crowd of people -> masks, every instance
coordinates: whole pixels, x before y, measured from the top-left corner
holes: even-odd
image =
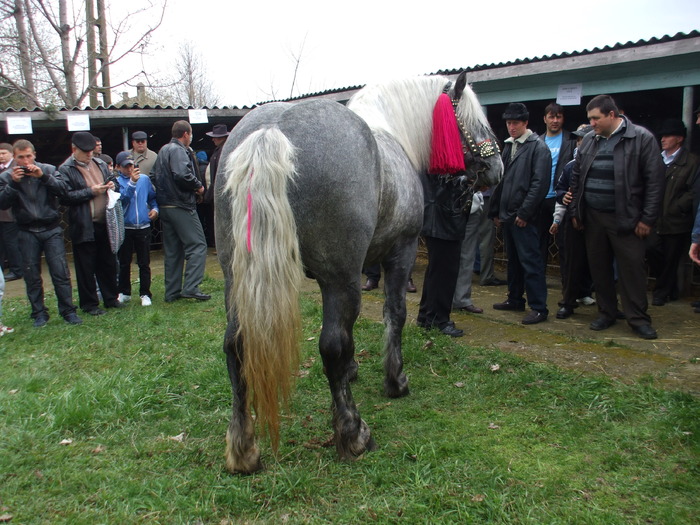
[[[77,311],[93,316],[105,315],[109,309],[123,307],[132,296],[131,265],[135,254],[138,267],[138,290],[141,306],[152,306],[150,255],[153,221],[160,218],[163,231],[165,302],[183,299],[209,300],[210,296],[199,289],[204,277],[207,243],[201,216],[213,230],[213,187],[221,147],[228,133],[225,125],[217,125],[209,134],[215,145],[214,157],[217,162],[201,165],[191,147],[193,132],[188,121],[177,121],[172,125],[171,140],[157,154],[148,148],[148,136],[143,130],[132,133],[132,149],[117,153],[114,158],[102,152],[101,140],[88,132],[76,132],[71,137],[71,155],[58,167],[38,161],[35,146],[26,139],[0,144],[0,266],[0,315],[6,280],[24,279],[33,327],[40,328],[49,322],[49,310],[45,304],[41,260],[43,254],[56,296],[59,313],[66,323],[77,326],[83,322]],[[74,305],[62,224],[62,206],[66,207],[78,295],[78,305]],[[124,232],[116,248],[109,218],[110,201],[121,203]],[[0,337],[15,330],[0,323]],[[215,242],[211,231],[210,243]]]
[[[564,128],[564,108],[555,102],[547,105],[543,116],[546,132],[540,136],[529,128],[530,113],[523,103],[510,103],[502,116],[509,136],[501,154],[505,172],[499,185],[476,192],[469,213],[459,215],[459,206],[442,205],[451,228],[427,232],[428,256],[441,260],[440,276],[426,275],[425,287],[440,288],[429,295],[452,298],[452,309],[480,315],[484,311],[471,300],[471,282],[480,258],[481,285],[507,285],[506,300],[492,305],[495,310],[525,312],[527,304],[530,310],[520,321],[524,324],[538,324],[548,319],[546,274],[551,242],[557,242],[562,288],[556,319],[568,319],[579,305],[597,304],[598,315],[589,328],[600,332],[624,318],[634,333],[645,340],[657,338],[648,310],[647,283],[650,274],[655,280],[651,303],[657,307],[679,297],[678,271],[685,252],[697,263],[700,259],[700,216],[697,212],[700,195],[700,159],[685,147],[686,127],[680,119],[666,119],[656,135],[632,122],[608,95],[595,96],[586,106],[588,120],[571,133]],[[493,242],[496,227],[501,227],[507,256],[507,281],[500,281],[493,272]],[[436,328],[448,336],[459,337],[465,333],[449,319],[449,309],[445,308],[433,319],[420,321],[421,326]],[[363,289],[377,287],[370,273],[368,283]],[[694,302],[695,313],[700,313],[700,302]],[[700,106],[695,112],[700,126]],[[426,195],[426,208],[433,196]]]
[[[700,158],[686,148],[687,126],[679,119],[667,119],[656,134],[632,122],[608,95],[597,95],[586,105],[588,121],[571,133],[564,128],[564,108],[555,102],[546,106],[543,117],[546,131],[541,136],[529,129],[530,113],[523,103],[510,103],[502,116],[509,136],[501,153],[505,173],[497,186],[479,188],[465,210],[462,192],[436,187],[449,214],[438,229],[431,226],[422,232],[435,261],[425,279],[422,307],[427,297],[439,305],[422,324],[457,338],[465,333],[450,320],[450,310],[484,313],[470,298],[475,269],[483,286],[507,286],[507,297],[492,308],[527,313],[520,322],[533,325],[548,320],[546,272],[551,242],[558,246],[562,292],[555,318],[569,319],[580,304],[597,304],[598,316],[590,325],[591,330],[604,330],[623,318],[637,335],[648,340],[658,337],[648,312],[647,275],[655,277],[651,305],[660,306],[679,297],[678,268],[686,253],[700,265]],[[6,281],[24,278],[34,327],[44,327],[49,321],[41,274],[41,258],[43,253],[57,298],[59,313],[68,324],[82,324],[73,297],[63,235],[61,206],[67,206],[80,311],[92,316],[104,315],[109,308],[121,308],[132,296],[131,265],[135,253],[138,267],[138,293],[142,306],[152,306],[150,254],[153,221],[160,219],[163,234],[165,301],[211,299],[201,288],[208,247],[214,245],[213,190],[222,147],[230,131],[220,123],[207,133],[215,145],[212,157],[192,151],[193,129],[186,120],[173,123],[170,142],[157,153],[149,149],[147,132],[132,133],[132,149],[110,156],[103,153],[100,139],[87,132],[75,132],[71,139],[71,155],[58,167],[39,162],[33,143],[23,139],[0,145],[0,265],[0,308]],[[124,239],[114,254],[106,216],[111,192],[115,192],[123,207]],[[496,228],[502,228],[507,260],[507,280],[498,279],[493,269]],[[380,285],[379,265],[364,269],[368,278],[362,290],[369,291]],[[14,331],[0,322],[0,336]],[[417,291],[411,278],[406,291]],[[437,198],[427,190],[426,203]],[[700,126],[700,107],[696,108],[697,122]],[[700,314],[700,301],[692,304]]]

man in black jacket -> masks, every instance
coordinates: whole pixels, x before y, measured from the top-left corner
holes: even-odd
[[[72,241],[80,308],[92,316],[103,315],[107,312],[99,307],[99,301],[96,282],[99,286],[105,308],[118,308],[122,306],[117,299],[118,294],[117,283],[118,265],[110,244],[106,222],[107,190],[115,188],[115,179],[104,162],[93,157],[93,151],[96,143],[93,135],[87,132],[75,132],[72,137],[72,154],[59,168],[58,178],[65,186],[65,193],[60,200],[69,207],[69,232]]]
[[[655,137],[645,128],[635,125],[625,116],[620,114],[614,100],[609,95],[600,95],[593,98],[586,107],[589,120],[595,133],[587,135],[579,148],[572,174],[571,187],[573,199],[569,207],[575,229],[584,229],[587,251],[600,316],[589,325],[592,330],[603,330],[615,323],[617,315],[617,297],[613,271],[613,258],[617,261],[620,294],[626,320],[635,333],[645,339],[656,339],[657,333],[651,326],[651,318],[647,313],[648,303],[646,291],[647,273],[644,260],[646,245],[645,240],[656,223],[664,190],[664,166]]]
[[[197,174],[193,159],[188,150],[193,138],[191,125],[186,121],[182,120],[174,123],[171,132],[172,140],[159,151],[154,169],[155,175],[156,196],[163,228],[165,301],[170,302],[183,298],[191,298],[202,301],[209,300],[211,295],[203,293],[199,288],[204,276],[207,252],[207,247],[203,229],[196,210],[197,198],[202,196],[205,189]]]
[[[546,320],[548,316],[546,280],[540,247],[537,217],[540,207],[549,189],[551,177],[551,155],[548,147],[528,127],[529,112],[523,103],[510,103],[503,115],[510,137],[506,140],[502,156],[504,167],[504,177],[494,191],[490,205],[490,215],[497,224],[502,224],[508,260],[507,274],[508,284],[508,297],[506,301],[492,305],[495,310],[525,311],[523,293],[527,292],[527,300],[532,311],[522,319],[522,324],[535,324]]]
[[[12,209],[18,228],[19,245],[27,294],[31,307],[31,316],[35,327],[45,326],[50,318],[44,302],[44,293],[41,272],[41,254],[44,253],[58,302],[59,312],[68,324],[81,324],[82,320],[77,315],[72,300],[72,292],[70,276],[67,265],[63,233],[60,223],[59,198],[64,192],[64,187],[55,176],[56,170],[54,166],[36,162],[34,145],[26,140],[17,140],[13,147],[15,162],[11,168],[0,175],[0,209]]]

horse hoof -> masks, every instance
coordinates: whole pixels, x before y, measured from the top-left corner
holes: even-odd
[[[390,398],[397,398],[404,397],[409,395],[408,380],[404,373],[396,380],[392,380],[386,379],[384,383],[384,391],[386,396]]]
[[[234,447],[234,440],[229,432],[226,433],[226,450],[225,454],[226,464],[226,470],[232,474],[250,474],[262,470],[263,466],[260,460],[260,450],[256,444],[242,452],[238,447]]]
[[[366,451],[372,451],[377,449],[378,447],[371,435],[369,427],[364,420],[360,419],[360,428],[355,438],[350,441],[346,440],[345,442],[336,435],[336,446],[339,457],[343,460],[352,460],[356,459]]]

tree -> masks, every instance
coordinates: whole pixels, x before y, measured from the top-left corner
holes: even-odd
[[[208,74],[206,60],[192,42],[182,42],[178,49],[176,61],[173,66],[175,73],[173,78],[162,81],[160,87],[153,87],[154,96],[169,105],[199,108],[206,106],[211,107],[217,105],[219,101],[219,97],[214,91]]]
[[[101,92],[104,100],[108,104],[110,90],[138,76],[140,72],[115,84],[109,85],[109,67],[128,56],[145,52],[154,31],[161,25],[168,0],[145,0],[147,5],[134,12],[122,12],[122,17],[115,25],[109,22],[103,0],[0,0],[0,52],[0,89],[0,98],[5,93],[4,103],[11,97],[25,101],[23,105],[79,107],[91,93]],[[136,19],[154,21],[135,32],[131,24]],[[88,49],[94,41],[95,29],[100,33],[99,49]],[[100,79],[107,80],[107,85],[100,85]],[[96,104],[96,95],[90,98]],[[97,3],[97,15],[93,10]],[[152,16],[154,10],[159,16]]]

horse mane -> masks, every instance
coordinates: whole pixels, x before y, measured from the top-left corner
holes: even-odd
[[[360,90],[349,100],[347,107],[364,119],[372,130],[382,130],[393,136],[402,146],[415,169],[419,171],[426,171],[429,165],[431,142],[433,111],[437,99],[449,82],[449,78],[439,75],[435,75],[395,80],[368,86]],[[473,90],[465,84],[457,109],[457,116],[477,140],[483,140],[492,134],[489,123]]]
[[[347,107],[364,119],[372,130],[381,130],[390,134],[400,143],[414,167],[420,171],[426,171],[429,163],[432,127],[432,117],[435,102],[449,80],[444,76],[425,76],[391,81],[368,86],[357,92],[348,102]]]

